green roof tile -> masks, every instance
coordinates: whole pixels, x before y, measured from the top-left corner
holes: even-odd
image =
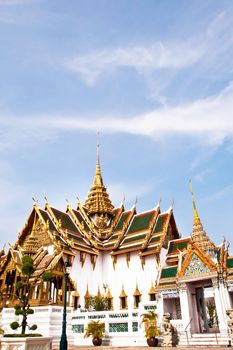
[[[149,242],[149,245],[151,243],[160,241],[161,237],[162,236],[155,236],[151,238]]]
[[[160,215],[156,223],[155,227],[153,231],[153,233],[157,233],[162,231],[163,229],[164,224],[167,218],[167,215],[162,215],[161,217]]]
[[[176,249],[182,250],[186,248],[187,248],[188,242],[189,244],[189,241],[179,242],[173,241],[175,242],[171,242],[169,246],[168,254],[172,252],[173,251],[178,250]]]
[[[126,235],[126,237],[123,241],[122,244],[135,241],[141,240],[145,238],[146,234],[144,233],[142,234],[140,234],[136,236],[131,237],[127,237]]]
[[[134,216],[133,220],[129,228],[128,233],[136,232],[141,230],[145,230],[148,229],[151,219],[152,219],[155,212],[153,211],[150,212]]]
[[[173,267],[167,268],[165,268],[162,270],[161,277],[160,276],[161,280],[163,278],[175,277],[177,272],[177,266]]]
[[[227,267],[229,268],[233,268],[233,257],[229,258],[227,260]]]
[[[119,231],[123,229],[123,225],[124,223],[127,219],[130,214],[130,213],[128,210],[127,212],[123,212],[117,224],[114,229],[114,231]]]
[[[48,222],[49,224],[49,229],[53,230],[57,230],[56,229],[51,219],[46,211],[40,209],[40,212],[43,218],[46,223]]]
[[[69,215],[54,208],[51,208],[54,214],[58,220],[61,220],[62,226],[64,228],[73,231],[78,231],[77,227],[75,226],[73,222],[69,216]]]
[[[83,217],[81,213],[75,209],[73,209],[73,211],[75,215],[80,223],[83,223],[85,231],[88,232],[90,231],[90,229]]]

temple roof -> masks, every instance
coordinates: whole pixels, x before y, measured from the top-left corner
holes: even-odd
[[[107,190],[103,182],[100,165],[99,157],[99,153],[97,150],[97,155],[96,170],[93,183],[90,190],[86,200],[84,204],[84,207],[89,215],[98,214],[107,214],[112,215],[114,207],[111,201],[107,192]]]
[[[204,229],[197,211],[196,205],[192,188],[191,180],[190,182],[190,188],[192,196],[193,210],[193,227],[191,235],[192,240],[201,248],[205,250],[206,251],[214,251],[216,247],[215,247],[214,243],[210,240]]]

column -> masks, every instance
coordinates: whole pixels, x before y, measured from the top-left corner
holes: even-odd
[[[212,281],[213,288],[214,294],[215,303],[217,312],[219,328],[220,333],[226,333],[227,331],[227,322],[226,311],[224,303],[224,298],[221,292],[222,288],[221,286],[222,282],[219,283],[219,281],[217,278],[213,278]]]
[[[162,292],[158,292],[157,295],[157,309],[158,319],[158,323],[161,324],[162,322],[162,320],[164,312],[163,297],[163,296]]]
[[[179,283],[178,287],[179,289],[180,300],[181,312],[183,326],[183,330],[190,331],[191,326],[190,317],[189,305],[188,298],[188,292],[187,288],[186,283]]]

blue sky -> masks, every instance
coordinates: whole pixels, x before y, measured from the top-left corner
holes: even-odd
[[[45,193],[51,205],[65,210],[67,199],[75,206],[77,196],[83,201],[87,194],[94,175],[96,151],[96,132],[101,132],[101,164],[104,181],[109,190],[113,202],[117,207],[125,193],[127,209],[132,206],[138,196],[137,211],[152,209],[162,197],[161,208],[166,211],[174,199],[174,211],[178,227],[183,236],[189,235],[192,228],[192,206],[188,180],[192,179],[198,210],[207,233],[218,245],[224,236],[230,241],[233,236],[232,210],[233,203],[233,1],[228,1],[116,0],[55,0],[0,0],[0,207],[1,245],[8,241],[14,242],[18,233],[22,228],[32,207],[32,195],[36,197],[43,208]]]

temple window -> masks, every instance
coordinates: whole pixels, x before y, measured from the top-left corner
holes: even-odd
[[[80,296],[78,292],[79,291],[75,291],[72,296],[73,298],[72,302],[74,310],[77,310],[79,306],[79,302]]]
[[[149,297],[149,301],[156,301],[156,293],[155,289],[153,285],[153,284],[152,282],[151,287],[149,293],[148,292]]]
[[[229,292],[230,301],[231,303],[231,308],[233,308],[233,292],[231,292],[233,291]]]
[[[16,271],[14,270],[12,271],[8,271],[6,276],[5,283],[6,287],[6,291],[8,294],[12,294],[14,290],[14,286],[15,280]],[[9,297],[12,298],[12,296]]]
[[[108,288],[108,291],[106,297],[107,297],[108,305],[108,310],[113,310],[113,298],[110,291],[110,288]]]
[[[154,293],[150,294],[149,293],[149,297],[150,301],[156,301],[156,294]]]
[[[120,297],[120,309],[127,309],[127,297]]]
[[[122,290],[120,296],[120,309],[127,309],[128,307],[127,300],[127,296],[125,292],[124,288],[122,285]]]
[[[139,304],[141,300],[141,294],[138,288],[138,285],[136,285],[136,288],[134,294],[133,293],[134,299],[134,308],[138,308],[139,306]]]

